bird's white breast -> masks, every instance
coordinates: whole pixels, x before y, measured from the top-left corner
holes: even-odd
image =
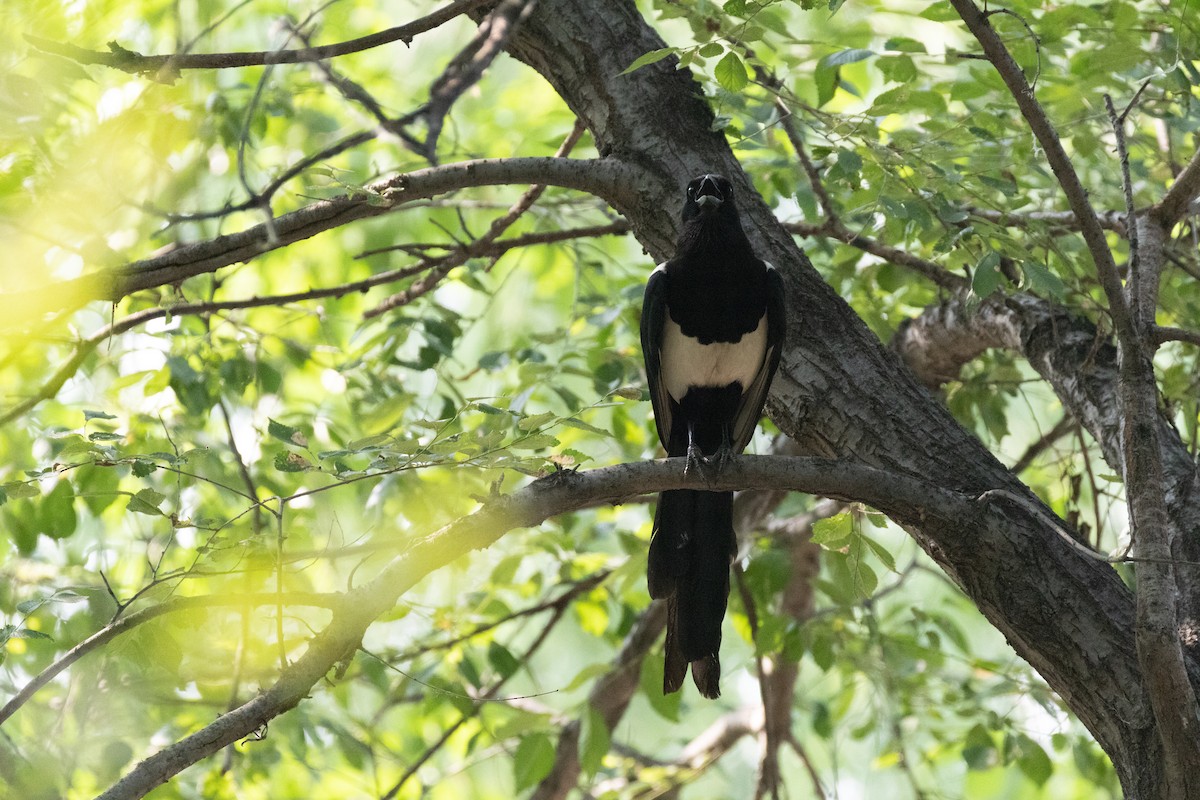
[[[724,387],[735,381],[740,383],[743,391],[751,384],[763,362],[766,348],[766,315],[756,329],[743,335],[737,343],[716,342],[702,345],[697,339],[685,335],[678,324],[668,317],[664,325],[661,355],[661,375],[667,391],[676,402],[681,401],[691,387]]]

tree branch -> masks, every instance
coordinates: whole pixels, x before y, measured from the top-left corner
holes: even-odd
[[[74,376],[87,357],[108,339],[151,321],[168,316],[209,314],[223,311],[275,306],[331,297],[341,297],[440,268],[449,260],[486,256],[495,259],[513,249],[534,245],[559,243],[573,239],[628,234],[629,228],[627,221],[619,220],[606,225],[588,226],[525,234],[495,241],[478,240],[453,249],[450,255],[426,258],[412,265],[378,273],[364,279],[328,287],[280,295],[272,295],[225,301],[207,301],[176,304],[141,310],[101,328],[76,344],[75,349],[35,392],[0,414],[0,426],[23,415],[42,402],[55,396],[69,379]],[[362,253],[355,258],[362,258],[409,246],[396,246]]]
[[[587,708],[594,709],[600,714],[609,730],[614,730],[627,709],[638,687],[642,662],[666,626],[666,604],[662,601],[654,601],[641,615],[626,638],[609,671],[599,678],[588,695]],[[581,770],[579,759],[579,739],[582,727],[579,719],[574,719],[564,727],[558,742],[552,767],[533,792],[530,800],[563,800],[576,788]]]
[[[998,72],[1040,145],[1077,221],[1110,304],[1110,310],[1119,331],[1124,330],[1128,335],[1133,336],[1133,324],[1126,306],[1116,265],[1098,217],[1058,135],[1035,96],[1020,67],[1013,58],[984,13],[970,0],[949,0],[980,44],[988,60]]]
[[[1156,219],[1163,228],[1168,230],[1188,213],[1197,197],[1200,196],[1200,150],[1198,150],[1161,200],[1152,207],[1149,214]]]
[[[403,291],[389,297],[366,312],[363,317],[371,318],[411,302],[434,288],[454,268],[466,262],[473,250],[491,245],[539,199],[546,189],[546,184],[535,184],[527,189],[505,214],[491,222],[488,230],[473,243],[449,255],[428,275]],[[586,130],[578,121],[555,153],[554,158],[563,158],[570,153]]]
[[[425,143],[425,154],[431,163],[436,163],[436,148],[446,115],[453,104],[468,88],[478,82],[483,73],[501,51],[518,26],[527,18],[534,8],[536,0],[502,0],[480,24],[475,37],[450,63],[434,83],[424,114],[428,130]]]
[[[121,618],[98,631],[70,649],[32,679],[0,709],[0,725],[2,725],[38,691],[82,657],[134,628],[163,615],[202,608],[257,605],[274,605],[279,603],[281,597],[277,592],[174,598]],[[336,610],[342,601],[342,595],[315,593],[290,592],[282,596],[287,604],[320,607]]]
[[[239,232],[172,248],[163,253],[119,268],[102,270],[41,288],[0,295],[5,327],[14,328],[29,323],[47,311],[79,307],[93,299],[116,301],[135,291],[175,283],[253,258],[351,222],[391,213],[409,202],[472,186],[519,183],[555,185],[595,194],[611,202],[629,196],[639,185],[639,169],[612,159],[573,159],[542,157],[466,161],[423,169],[378,181],[357,192],[319,201]]]
[[[124,48],[114,42],[109,43],[110,52],[91,51],[71,44],[60,43],[27,34],[23,37],[35,48],[82,64],[107,66],[135,74],[156,74],[158,80],[172,82],[176,74],[185,69],[221,69],[318,61],[362,51],[397,41],[409,44],[415,36],[433,29],[456,17],[484,4],[490,0],[455,0],[437,11],[412,22],[348,41],[334,44],[300,49],[231,53],[197,54],[142,55]]]
[[[809,157],[807,151],[786,107],[780,100],[777,105],[783,114],[780,123],[807,176],[826,218],[820,226],[806,226],[796,223],[783,225],[791,232],[809,236],[815,235],[832,238],[876,256],[885,261],[910,269],[944,288],[955,289],[967,285],[965,279],[950,272],[938,264],[856,233],[847,228],[838,214],[821,180],[819,172]]]
[[[196,732],[144,759],[100,796],[100,800],[140,798],[187,767],[261,728],[271,719],[299,704],[333,665],[357,648],[366,628],[424,576],[471,551],[489,546],[510,529],[537,525],[549,517],[601,500],[617,503],[645,492],[677,488],[697,488],[718,491],[746,488],[802,490],[819,494],[853,497],[908,522],[938,517],[957,526],[980,514],[979,506],[962,496],[911,477],[844,462],[788,457],[736,456],[719,475],[683,475],[683,458],[621,465],[581,473],[566,471],[541,479],[508,496],[497,497],[470,516],[459,519],[427,537],[415,540],[406,552],[396,557],[374,580],[346,593],[325,628],[311,641],[305,653],[282,671],[274,686]]]

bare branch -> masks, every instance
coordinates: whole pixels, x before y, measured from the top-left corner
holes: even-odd
[[[183,303],[142,310],[103,327],[77,343],[73,352],[45,381],[36,391],[0,414],[0,426],[20,417],[42,402],[55,396],[80,367],[89,355],[108,339],[153,320],[168,316],[203,315],[224,311],[283,305],[311,300],[343,296],[365,291],[373,287],[412,277],[426,271],[438,269],[450,256],[427,258],[413,265],[377,273],[365,279],[323,288],[281,295],[270,295],[236,300]],[[468,243],[461,248],[465,257],[487,256],[497,258],[510,250],[532,245],[551,244],[582,238],[628,234],[629,228],[627,221],[619,220],[607,225],[589,226],[526,234],[496,241],[479,241]],[[355,258],[362,258],[398,248],[393,247],[362,253]]]
[[[1155,344],[1161,344],[1171,341],[1178,341],[1200,346],[1200,332],[1176,327],[1155,325],[1152,329],[1151,334]]]
[[[1129,164],[1129,159],[1124,130],[1124,124],[1128,110],[1118,116],[1111,95],[1104,94],[1104,100],[1114,134],[1122,177],[1122,184],[1126,205],[1126,220],[1135,220],[1136,214]],[[1130,293],[1135,301],[1134,312],[1139,314],[1141,310],[1136,303],[1138,280],[1138,259],[1139,255],[1137,230],[1138,225],[1128,225],[1127,233],[1130,246],[1129,270],[1132,289]]]
[[[135,74],[154,74],[158,80],[171,82],[176,74],[185,69],[220,69],[311,62],[359,52],[397,41],[409,44],[415,36],[433,29],[456,17],[484,4],[490,0],[455,0],[442,8],[418,20],[349,41],[328,45],[300,49],[231,53],[200,54],[142,55],[124,48],[114,42],[109,43],[109,52],[92,51],[70,44],[60,43],[27,34],[24,39],[41,51],[64,57],[81,64],[107,66]]]
[[[425,112],[428,129],[425,145],[425,155],[432,163],[436,163],[436,148],[445,117],[453,103],[471,86],[478,82],[483,73],[501,51],[514,32],[533,10],[537,0],[504,0],[482,21],[472,42],[453,59],[433,85]]]
[[[803,141],[791,119],[791,111],[781,97],[776,97],[776,107],[781,116],[781,125],[808,178],[811,186],[829,225],[836,226],[840,221],[835,207],[824,185],[819,172],[810,158],[804,145]]]
[[[1007,227],[1027,228],[1031,223],[1046,224],[1063,231],[1078,232],[1081,226],[1074,211],[1044,211],[1012,212],[976,207],[969,207],[964,210],[972,216]],[[1127,226],[1126,213],[1114,210],[1097,211],[1097,217],[1102,228],[1125,236]]]
[[[1200,193],[1200,150],[1198,150],[1160,201],[1149,212],[1164,228],[1169,229],[1189,212]]]
[[[495,681],[473,701],[471,707],[462,713],[459,718],[445,729],[436,741],[408,766],[403,774],[390,789],[381,796],[381,800],[391,800],[417,772],[449,739],[462,725],[476,716],[481,708],[489,701],[495,698],[514,672],[507,675],[503,675]],[[545,642],[570,605],[570,595],[563,595],[551,607],[550,619],[545,623],[535,639],[526,649],[519,660],[523,663],[528,663]]]
[[[587,706],[600,714],[609,730],[613,730],[623,716],[637,689],[642,662],[666,626],[666,604],[655,600],[642,614],[626,638],[609,671],[599,678],[589,693]],[[531,800],[564,800],[576,787],[581,769],[578,747],[582,724],[576,718],[565,726],[560,736],[551,770],[532,793]]]

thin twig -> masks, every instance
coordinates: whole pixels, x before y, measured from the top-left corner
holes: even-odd
[[[1126,117],[1136,99],[1118,116],[1111,96],[1105,92],[1103,97],[1114,134],[1121,173],[1127,220],[1127,236],[1129,243],[1128,282],[1128,297],[1134,317],[1134,324],[1140,330],[1147,311],[1140,302],[1142,297],[1140,286],[1141,282],[1138,224],[1134,202],[1133,191],[1124,127]]]
[[[537,0],[504,0],[480,23],[475,37],[462,51],[453,58],[431,88],[430,99],[425,108],[427,132],[424,148],[426,158],[432,163],[437,163],[436,148],[446,114],[457,99],[480,79],[485,71],[522,23],[532,13]]]
[[[1132,338],[1134,334],[1133,323],[1125,301],[1117,268],[1098,217],[1056,131],[1036,98],[1032,87],[985,15],[972,0],[949,0],[983,48],[985,56],[1001,77],[1045,154],[1046,159],[1079,223],[1081,231],[1110,304],[1110,310],[1119,334]]]
[[[106,626],[74,646],[33,678],[0,709],[0,726],[38,691],[82,657],[120,636],[159,616],[202,608],[233,606],[273,605],[280,600],[275,593],[254,593],[250,594],[231,594],[174,598],[126,616]],[[335,609],[341,601],[342,595],[319,593],[292,593],[286,597],[289,604]]]
[[[515,672],[505,675],[497,680],[475,699],[470,709],[462,714],[457,721],[448,727],[437,740],[426,749],[417,759],[412,762],[403,774],[391,788],[381,796],[381,800],[391,800],[416,773],[446,742],[463,724],[475,717],[486,702],[494,698]],[[536,652],[544,643],[553,629],[561,619],[570,605],[568,600],[560,597],[560,602],[553,606],[553,613],[536,638],[527,648],[520,659],[521,663],[528,664]]]
[[[425,276],[404,290],[389,297],[364,313],[364,318],[369,319],[409,303],[432,290],[454,268],[466,262],[471,256],[471,248],[465,245],[453,252]],[[536,202],[546,189],[546,184],[534,184],[528,188],[504,215],[494,220],[487,231],[472,244],[475,246],[485,246],[491,244]],[[577,120],[572,130],[555,153],[555,158],[565,158],[582,136],[586,129],[581,120]]]
[[[466,12],[485,4],[489,0],[455,0],[442,8],[418,20],[345,42],[303,49],[203,54],[177,54],[144,56],[110,42],[110,52],[99,52],[26,34],[24,38],[37,49],[67,58],[81,64],[113,67],[130,73],[168,76],[186,69],[221,69],[269,65],[313,62],[359,52],[397,41],[409,44],[416,35],[429,31]]]
[[[776,103],[781,113],[780,124],[804,170],[825,217],[822,223],[815,226],[798,223],[785,223],[784,228],[798,235],[828,237],[870,253],[886,261],[915,271],[943,288],[950,289],[960,288],[966,285],[965,279],[946,270],[938,264],[856,233],[847,228],[839,216],[817,168],[812,161],[794,124],[787,107],[780,98]]]

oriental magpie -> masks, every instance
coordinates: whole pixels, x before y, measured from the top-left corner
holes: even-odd
[[[779,361],[785,326],[784,292],[780,276],[770,264],[756,257],[740,223],[729,179],[708,173],[688,183],[676,255],[653,271],[646,289],[641,320],[641,340],[658,435],[669,457],[686,456],[688,470],[700,462],[721,462],[746,448],[759,420],[770,383]],[[729,568],[736,549],[732,517],[732,492],[676,490],[661,493],[656,511],[648,560],[648,586],[651,597],[668,599],[664,693],[680,690],[690,662],[694,681],[704,697],[719,697],[721,627],[729,591]]]

